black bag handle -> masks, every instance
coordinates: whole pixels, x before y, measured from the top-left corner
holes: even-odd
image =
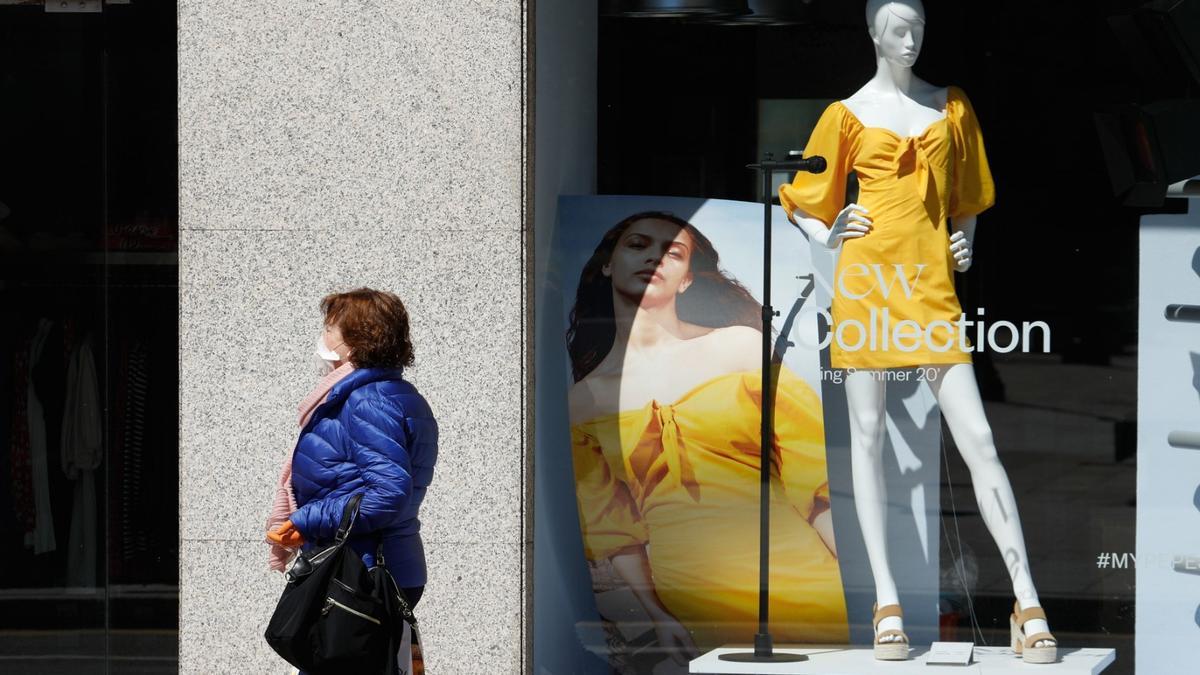
[[[345,506],[335,538],[336,545],[342,545],[348,537],[351,531],[353,524],[359,512],[359,508],[362,497],[362,493],[356,493],[350,499]]]
[[[384,547],[383,540],[381,539],[377,544],[375,558],[375,567],[379,567],[382,569],[387,581],[395,594],[400,607],[402,617],[406,622],[415,627],[418,623],[405,593],[395,581],[387,567],[384,555]]]
[[[317,565],[325,561],[343,546],[350,533],[354,521],[357,517],[362,497],[361,493],[356,493],[348,501],[343,511],[335,538],[334,544],[306,554],[302,553],[296,557],[292,564],[285,573],[288,583],[293,583],[311,574]]]

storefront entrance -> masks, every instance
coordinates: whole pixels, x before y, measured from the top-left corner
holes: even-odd
[[[178,630],[178,184],[176,126],[176,9],[174,1],[30,3],[0,1],[0,304],[0,625],[0,671],[15,673],[176,673]]]

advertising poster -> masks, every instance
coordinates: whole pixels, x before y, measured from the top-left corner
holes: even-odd
[[[618,672],[649,672],[647,666],[666,660],[676,663],[728,642],[752,640],[758,624],[758,538],[761,365],[762,205],[714,200],[631,197],[567,197],[560,200],[558,233],[550,273],[556,281],[545,298],[547,310],[561,318],[559,344],[544,345],[561,363],[539,372],[539,380],[562,404],[563,417],[544,411],[539,429],[545,450],[569,454],[571,473],[553,472],[560,484],[538,506],[539,514],[562,511],[575,516],[576,559],[595,610],[593,619],[576,618],[582,644]],[[781,642],[844,642],[847,638],[846,612],[833,528],[817,350],[796,345],[783,351],[776,390],[775,459],[778,492],[772,497],[772,630]],[[816,334],[816,314],[800,312],[815,287],[805,239],[779,214],[775,247],[794,264],[780,265],[773,281],[774,305],[786,311],[790,332]]]
[[[598,672],[685,672],[687,659],[728,643],[752,641],[758,627],[758,533],[761,409],[763,206],[755,203],[663,197],[579,196],[559,200],[559,221],[540,291],[535,545],[541,562],[535,578],[535,597],[564,599],[543,605],[537,620],[574,644],[579,663],[594,663]],[[851,636],[845,595],[868,585],[869,570],[853,562],[842,572],[837,551],[842,540],[863,559],[853,504],[841,373],[820,366],[834,262],[825,250],[813,254],[804,235],[774,206],[772,304],[777,313],[771,337],[777,368],[771,535],[770,630],[777,643],[844,644]],[[937,552],[930,550],[927,489],[936,503],[937,429],[925,422],[937,413],[915,378],[897,387],[888,411],[902,463],[889,472],[897,529],[918,533],[897,572],[927,594],[936,588]],[[832,420],[821,399],[834,397]]]

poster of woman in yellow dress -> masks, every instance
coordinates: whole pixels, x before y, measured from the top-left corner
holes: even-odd
[[[567,321],[566,342],[572,383],[567,393],[572,465],[580,535],[613,672],[683,672],[698,653],[733,642],[751,642],[758,627],[762,306],[749,289],[725,270],[713,242],[686,219],[668,211],[643,210],[625,215],[605,232],[580,271]],[[815,356],[811,352],[783,360],[778,373],[772,467],[775,481],[771,504],[770,628],[776,643],[847,643],[846,611],[831,513],[820,390],[788,365]],[[751,269],[753,247],[749,241],[737,251]]]

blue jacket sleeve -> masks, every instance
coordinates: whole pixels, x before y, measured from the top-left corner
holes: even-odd
[[[307,543],[330,543],[334,538],[346,505],[354,493],[347,493],[309,501],[291,515],[290,519]],[[361,520],[361,503],[360,505],[360,519],[356,520],[352,529],[352,534],[358,534]]]
[[[351,399],[347,427],[347,449],[359,471],[363,486],[347,493],[308,502],[292,514],[291,521],[308,541],[324,541],[333,539],[346,504],[354,492],[363,494],[358,516],[353,525],[353,534],[362,534],[388,528],[401,523],[412,492],[411,461],[406,446],[405,415],[398,405],[382,397],[366,397],[356,400]]]

